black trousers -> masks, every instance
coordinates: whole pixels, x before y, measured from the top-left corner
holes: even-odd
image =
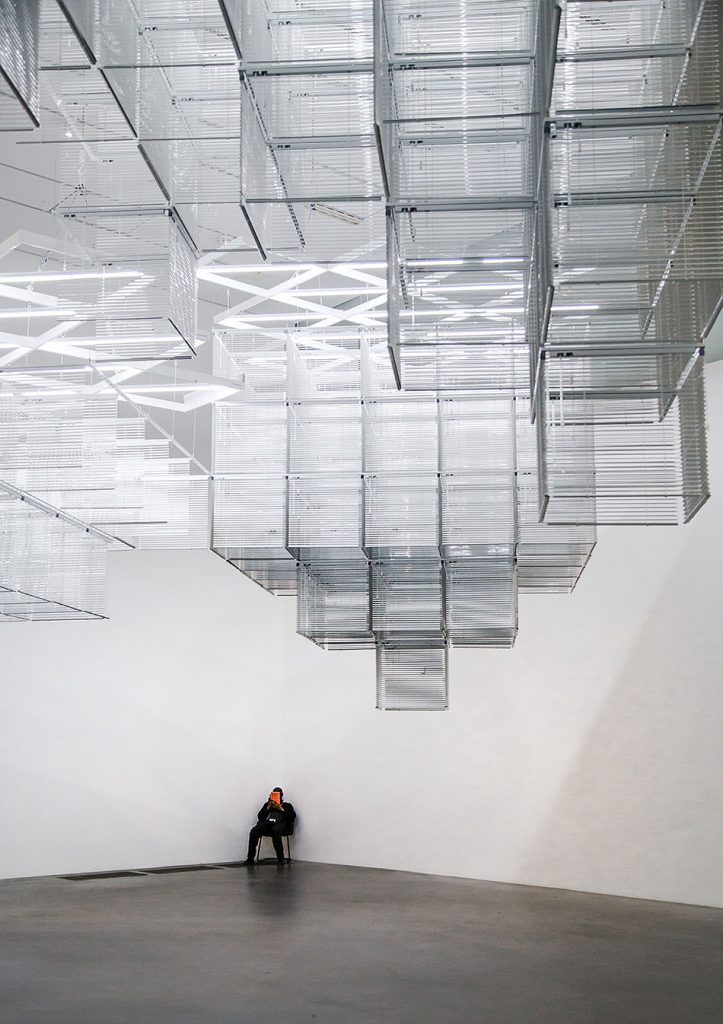
[[[251,829],[249,834],[248,859],[253,861],[255,858],[258,844],[262,836],[271,836],[277,859],[281,861],[285,860],[284,848],[282,838],[286,834],[283,825],[271,825],[264,822],[260,822]]]

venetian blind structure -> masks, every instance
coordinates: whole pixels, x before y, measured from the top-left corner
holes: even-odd
[[[20,232],[0,248],[0,482],[0,541],[12,554],[0,587],[7,619],[99,615],[106,546],[210,547],[272,594],[296,596],[298,633],[324,648],[375,650],[378,708],[393,710],[446,708],[450,647],[510,647],[516,639],[518,593],[572,592],[593,552],[598,524],[686,524],[707,499],[703,349],[723,296],[723,170],[721,166],[721,8],[714,0],[192,0],[0,0],[0,126],[28,161],[39,152],[52,170],[53,239]],[[198,292],[212,312],[213,365],[204,368]]]

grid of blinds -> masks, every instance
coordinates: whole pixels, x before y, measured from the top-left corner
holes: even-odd
[[[571,591],[594,550],[597,524],[685,523],[707,498],[703,347],[723,293],[720,6],[712,0],[540,0],[188,0],[180,17],[177,0],[0,0],[0,128],[22,129],[26,151],[42,145],[61,241],[22,239],[25,274],[0,276],[4,343],[0,353],[0,471],[11,525],[16,503],[34,494],[32,525],[75,562],[74,542],[108,540],[154,546],[205,546],[213,491],[213,548],[271,593],[297,595],[299,632],[324,648],[375,648],[380,708],[441,708],[447,704],[447,653],[449,646],[511,646],[517,633],[517,593]],[[179,369],[198,347],[197,261],[203,252],[206,281],[239,286],[244,298],[216,318],[213,375]],[[41,559],[0,584],[65,615],[62,588],[37,583]],[[197,452],[198,403],[214,402],[213,479]],[[237,251],[250,266],[244,279],[222,276]],[[96,614],[94,599],[76,595],[69,605]]]

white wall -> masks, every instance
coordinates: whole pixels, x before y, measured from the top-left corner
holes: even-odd
[[[277,689],[280,667],[272,630],[278,610],[275,600],[209,552],[129,552],[110,555],[109,622],[6,624],[1,627],[0,740],[0,877],[235,859],[245,854],[246,835],[263,795],[277,783],[278,748],[274,732],[263,728],[265,708]]]
[[[571,596],[525,596],[520,601],[520,635],[513,651],[454,651],[451,660],[451,710],[445,713],[382,713],[374,710],[374,663],[370,653],[326,653],[293,635],[293,609],[286,608],[283,776],[302,813],[295,851],[306,859],[405,869],[723,906],[723,739],[723,363],[709,367],[709,406],[712,497],[693,522],[684,528],[623,528],[605,530],[577,591]]]
[[[410,869],[723,906],[722,696],[723,608],[723,363],[709,367],[711,473],[714,496],[688,528],[607,530],[574,596],[522,598],[518,644],[513,651],[456,651],[451,658],[452,709],[446,713],[382,713],[374,710],[374,659],[370,653],[326,653],[295,635],[294,601],[271,598],[208,552],[120,553],[112,556],[109,623],[4,625],[0,664],[0,877],[237,858],[259,800],[271,785],[283,785],[301,813],[294,855],[314,860]],[[269,725],[269,700],[284,713],[281,727]]]

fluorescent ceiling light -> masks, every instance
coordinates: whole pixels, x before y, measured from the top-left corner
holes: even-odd
[[[460,338],[470,340],[470,339],[486,337],[487,338],[499,338],[503,336],[507,337],[508,329],[488,330],[480,330],[471,325],[466,331],[444,329],[444,338]],[[438,335],[430,333],[425,336],[438,341]],[[524,335],[519,334],[518,339],[520,343],[524,342]]]
[[[474,258],[468,258],[432,259],[424,259],[401,261],[408,267],[445,267],[484,264],[482,265],[514,264],[525,263],[525,257],[496,257]]]
[[[52,309],[45,309],[39,310],[35,309],[29,310],[0,310],[0,319],[22,319],[28,317],[33,317],[37,318],[44,317],[46,318],[51,317],[58,319],[69,318],[77,314],[77,310],[56,307]]]
[[[128,337],[83,337],[66,336],[54,344],[65,344],[72,346],[90,347],[108,345],[140,345],[154,343],[160,344],[181,341],[180,335],[168,336]]]
[[[140,277],[144,275],[139,271],[126,270],[126,271],[60,272],[47,274],[40,272],[34,274],[16,275],[12,274],[6,275],[0,274],[0,284],[23,284],[57,282],[77,280],[102,280]]]
[[[351,262],[353,263],[346,262],[344,263],[323,265],[324,269],[332,271],[336,268],[340,269],[347,268],[354,270],[387,270],[387,262]]]
[[[404,261],[406,266],[411,267],[426,267],[435,266],[440,267],[464,265],[466,261],[460,258],[461,259],[440,259],[442,260],[426,259],[412,260]]]
[[[273,300],[282,300],[291,297],[319,297],[323,296],[354,297],[372,294],[381,295],[385,294],[388,289],[361,283],[355,288],[307,288],[299,289],[293,288],[286,292],[278,292],[268,297]]]
[[[382,295],[386,293],[386,288],[360,283],[356,288],[294,288],[284,292],[276,292],[268,297],[272,299],[282,301],[290,297],[306,297],[310,298],[329,297],[356,297],[364,295]],[[499,283],[459,285],[432,284],[420,285],[418,288],[436,292],[466,292],[505,291],[520,291],[523,287],[522,283],[514,282],[497,282]]]
[[[192,392],[212,389],[215,385],[204,383],[176,385],[158,385],[126,384],[120,383],[118,386],[121,390],[130,393],[163,393]]]
[[[509,314],[522,315],[525,311],[523,307],[493,306],[495,307],[481,307],[469,309],[452,307],[415,310],[401,310],[400,317],[434,317],[447,318],[460,315],[465,317]],[[239,317],[232,316],[219,321],[222,326],[236,328],[240,324],[246,327],[264,323],[294,323],[307,320],[327,320],[327,314],[297,312],[273,314],[254,314],[250,311]],[[364,314],[377,319],[387,317],[387,312],[374,310]]]
[[[333,272],[338,269],[341,273],[346,267],[355,270],[386,270],[386,262],[352,262],[344,263],[325,263],[317,264],[283,263],[256,265],[237,265],[209,264],[197,269],[197,277],[203,279],[208,275],[229,274],[287,272],[295,273],[305,271]]]
[[[87,384],[80,383],[76,389],[55,388],[37,389],[21,392],[21,397],[42,398],[55,398],[59,396],[77,396],[83,394],[87,394]]]
[[[419,285],[421,291],[427,290],[429,291],[449,293],[457,292],[515,291],[519,292],[523,290],[522,283],[504,282],[488,284],[450,285],[441,284]]]
[[[251,311],[241,317],[230,316],[218,322],[223,326],[234,326],[239,322],[245,323],[249,321],[276,323],[292,323],[303,320],[311,320],[320,321],[328,318],[327,314],[315,312],[311,313],[305,313],[301,311],[292,313],[266,314],[255,314]]]
[[[481,307],[473,309],[457,309],[453,307],[444,309],[402,310],[399,316],[406,317],[419,317],[436,316],[440,317],[463,316],[485,316],[489,314],[499,315],[500,314],[509,314],[522,315],[525,311],[523,307]]]

